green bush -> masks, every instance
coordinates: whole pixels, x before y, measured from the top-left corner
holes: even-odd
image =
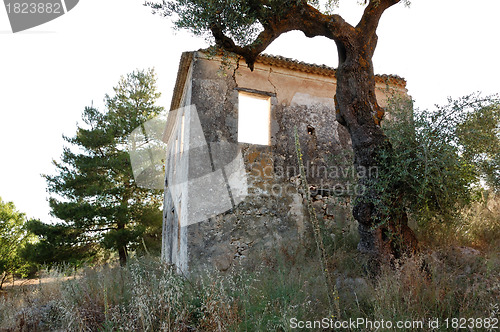
[[[500,178],[500,173],[495,171],[500,165],[497,159],[500,152],[500,102],[495,96],[482,98],[478,93],[454,100],[450,99],[446,106],[437,106],[434,111],[413,110],[413,104],[411,100],[396,98],[390,101],[387,109],[390,119],[384,122],[384,128],[392,146],[391,153],[382,152],[380,156],[381,164],[380,180],[378,184],[383,194],[375,205],[382,209],[405,209],[422,226],[439,223],[455,224],[461,221],[463,209],[479,198],[484,188],[481,181],[494,190],[495,184]],[[381,215],[390,215],[387,210]]]

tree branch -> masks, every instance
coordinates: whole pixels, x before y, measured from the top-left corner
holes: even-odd
[[[259,21],[265,29],[258,36],[253,43],[246,46],[239,46],[229,37],[224,34],[223,28],[215,19],[210,28],[212,34],[216,41],[217,46],[242,56],[245,60],[251,70],[258,55],[262,52],[277,38],[284,33],[295,30],[302,31],[307,37],[322,36],[335,40],[337,42],[347,40],[354,32],[354,28],[349,24],[339,15],[325,15],[315,8],[311,6],[305,1],[298,2],[292,2],[286,10],[281,14],[275,14],[268,17],[263,14],[264,10],[260,10],[261,16]],[[263,2],[258,1],[262,7]]]
[[[381,17],[385,10],[394,5],[400,2],[402,0],[371,0],[366,8],[360,21],[356,27],[356,30],[362,35],[371,38],[375,33],[379,23]]]

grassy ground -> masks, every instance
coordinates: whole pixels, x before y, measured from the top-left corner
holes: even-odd
[[[327,289],[316,255],[300,251],[292,252],[282,249],[267,258],[256,271],[250,272],[237,269],[225,274],[208,273],[197,280],[180,277],[153,257],[131,261],[126,268],[110,265],[78,271],[78,278],[63,278],[63,274],[54,272],[48,276],[54,278],[52,282],[11,288],[0,297],[0,331],[285,331],[292,331],[294,326],[300,327],[301,321],[319,321],[327,317],[328,323],[363,318],[365,323],[356,327],[352,325],[343,331],[375,331],[378,323],[390,321],[394,325],[400,322],[408,324],[405,329],[389,328],[385,325],[378,330],[411,331],[451,331],[464,321],[453,321],[454,318],[477,319],[464,324],[475,324],[473,329],[459,329],[464,330],[484,331],[485,323],[500,319],[500,225],[500,206],[492,204],[486,210],[478,205],[469,211],[469,222],[450,233],[450,229],[434,229],[434,237],[428,229],[419,234],[424,248],[419,256],[397,262],[391,267],[383,267],[378,278],[369,278],[366,273],[367,261],[356,251],[357,237],[356,227],[351,223],[336,225],[331,242],[328,247],[328,264],[336,289]],[[328,301],[328,292],[334,292],[334,302],[331,306]],[[439,324],[435,329],[428,326],[437,319]]]

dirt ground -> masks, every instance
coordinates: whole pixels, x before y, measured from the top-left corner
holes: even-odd
[[[63,281],[76,278],[74,276],[62,277],[57,277],[43,276],[38,278],[22,279],[14,279],[8,278],[4,283],[0,292],[0,296],[4,296],[11,292],[33,287],[37,285],[45,284],[49,284],[58,281]]]

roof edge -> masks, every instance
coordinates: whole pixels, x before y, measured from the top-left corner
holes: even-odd
[[[302,72],[316,74],[324,76],[335,76],[337,69],[326,65],[321,65],[308,63],[291,58],[262,53],[256,59],[256,63],[275,66],[288,69],[301,71]],[[405,88],[407,83],[404,78],[393,74],[376,74],[375,79],[377,83],[390,83]],[[209,49],[201,49],[197,51],[193,51],[192,53],[201,53],[208,57],[214,57],[213,52]],[[222,55],[222,52],[218,52],[218,56]],[[244,61],[243,60],[240,56],[240,61]]]
[[[325,65],[310,64],[290,58],[266,54],[262,54],[257,57],[256,62],[265,65],[275,66],[288,69],[314,74],[331,77],[336,75],[336,69]],[[190,66],[194,58],[199,54],[203,54],[206,58],[211,58],[215,57],[209,49],[201,49],[197,51],[189,51],[183,52],[179,64],[178,72],[171,103],[170,110],[179,108],[182,96],[184,86],[186,82]],[[390,84],[406,89],[406,80],[398,75],[377,74],[375,77],[375,83]]]
[[[189,51],[187,52],[183,52],[180,59],[176,81],[174,88],[171,102],[170,109],[171,110],[179,108],[181,102],[182,96],[189,71],[189,68],[193,60],[195,52]]]

